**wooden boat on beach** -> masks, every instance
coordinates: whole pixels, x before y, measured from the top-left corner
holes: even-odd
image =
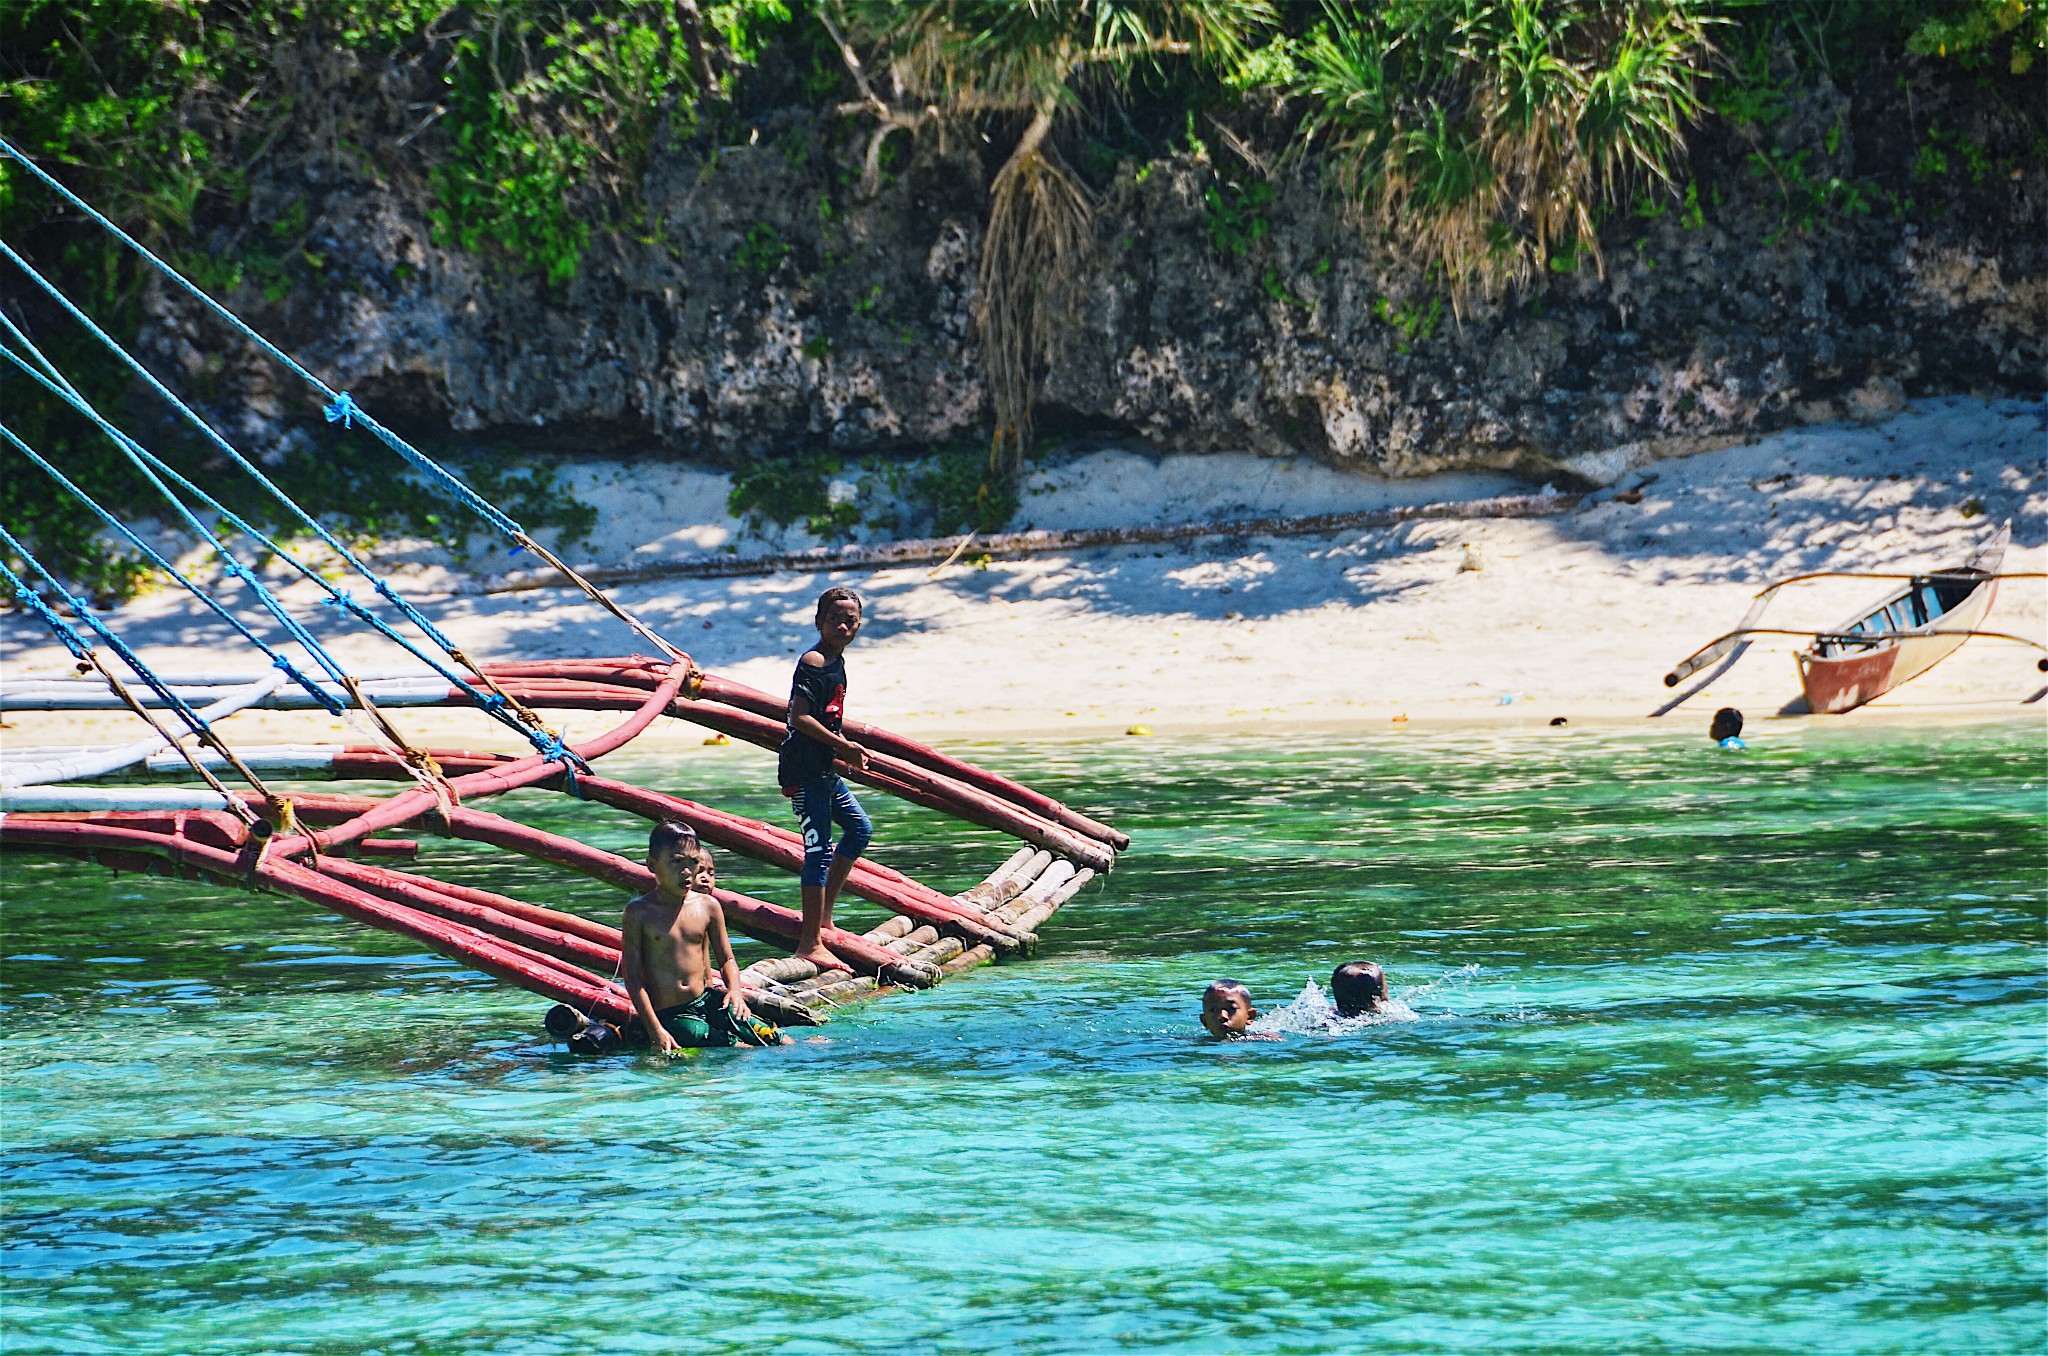
[[[1840,713],[1856,708],[1919,676],[1961,646],[1979,627],[1996,599],[1999,571],[2011,536],[2008,522],[1972,554],[1962,566],[1913,579],[1831,632],[1821,633],[1796,657],[1808,706],[1814,713]]]
[[[1699,648],[1663,677],[1667,688],[1718,662],[1722,666],[1664,709],[1671,709],[1706,686],[1738,660],[1753,636],[1811,636],[1810,644],[1796,655],[1809,711],[1840,714],[1869,702],[1927,671],[1973,636],[2023,644],[2042,651],[2048,647],[2029,637],[1985,629],[1981,624],[1995,602],[1999,580],[2048,578],[2042,572],[2006,572],[2001,569],[2012,534],[2008,521],[1957,567],[1915,574],[1863,571],[1824,571],[1800,574],[1776,581],[1757,593],[1739,626]],[[1759,625],[1763,612],[1785,587],[1817,580],[1846,578],[1897,580],[1899,587],[1837,628],[1826,630]],[[2037,662],[2038,670],[2048,673],[2048,657]]]

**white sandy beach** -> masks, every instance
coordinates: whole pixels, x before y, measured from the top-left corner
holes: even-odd
[[[810,602],[827,583],[852,583],[870,600],[868,631],[850,654],[853,715],[924,738],[1123,735],[1126,730],[1384,728],[1394,722],[1538,726],[1646,720],[1676,696],[1660,680],[1673,663],[1738,622],[1755,590],[1781,575],[1814,570],[1901,570],[1955,565],[2003,519],[2014,523],[2007,571],[2048,570],[2048,417],[2039,404],[1951,399],[1918,403],[1880,423],[1822,425],[1632,468],[1620,454],[1581,463],[1619,478],[1567,514],[1523,521],[1436,521],[1317,537],[1211,538],[986,563],[626,585],[615,595],[711,670],[775,691],[809,637]],[[1528,491],[1504,476],[1465,475],[1396,482],[1244,455],[1165,456],[1097,451],[1036,472],[1017,524],[1072,527],[1290,516]],[[724,509],[725,477],[664,464],[574,466],[568,478],[602,515],[590,561],[605,564],[696,555],[745,540]],[[438,595],[425,609],[475,657],[607,656],[645,649],[621,626],[572,591]],[[1836,722],[2041,717],[2048,685],[2032,648],[1978,639],[1914,683]],[[168,672],[261,668],[261,659],[183,595],[158,589],[113,616],[147,659]],[[1703,726],[1715,706],[1734,705],[1759,722],[1797,705],[1796,637],[1761,637],[1732,669],[1663,719]],[[1888,586],[1852,579],[1788,589],[1765,618],[1771,625],[1827,627],[1844,621]],[[131,735],[126,716],[10,715],[10,744],[102,742]],[[16,612],[0,628],[7,677],[68,671],[68,657]],[[2048,640],[2048,583],[2008,581],[1986,626]],[[473,713],[404,712],[401,724],[432,742],[508,748],[503,732]],[[246,741],[344,738],[324,716],[249,712],[229,727]],[[466,582],[432,552],[392,550],[409,588],[442,591]],[[366,670],[409,666],[370,633],[354,632],[334,649]],[[577,716],[569,733],[594,734],[606,717]],[[314,591],[302,584],[288,596],[311,613]]]

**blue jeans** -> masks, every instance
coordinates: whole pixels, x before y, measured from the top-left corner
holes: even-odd
[[[829,773],[799,787],[792,799],[802,832],[805,853],[800,881],[806,885],[824,885],[834,858],[857,859],[872,838],[872,823],[842,779]],[[835,822],[845,830],[835,850],[831,834]]]

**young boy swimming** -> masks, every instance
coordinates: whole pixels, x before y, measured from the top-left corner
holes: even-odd
[[[1253,1029],[1264,1015],[1252,1004],[1248,988],[1237,980],[1221,980],[1210,984],[1203,996],[1202,1025],[1218,1040],[1262,1039],[1281,1040],[1286,1032],[1333,1035],[1352,1029],[1342,1024],[1362,1017],[1379,1016],[1394,1020],[1412,1020],[1415,1015],[1403,1002],[1391,997],[1383,968],[1374,962],[1356,961],[1339,965],[1331,976],[1327,997],[1311,980],[1301,995],[1260,1023],[1265,1029]]]
[[[655,888],[627,903],[622,923],[622,976],[625,989],[655,1052],[667,1056],[691,1046],[768,1045],[790,1043],[776,1028],[754,1017],[747,1008],[715,887],[715,865],[691,826],[671,819],[657,825],[650,834],[647,864],[656,879]],[[710,986],[715,968],[723,981],[723,993]]]
[[[805,846],[801,876],[802,918],[795,955],[824,969],[846,969],[845,964],[822,945],[821,934],[832,925],[833,906],[846,878],[872,837],[872,823],[837,772],[835,758],[857,771],[866,768],[867,752],[842,734],[847,679],[843,655],[863,624],[863,603],[852,588],[833,587],[820,594],[814,616],[819,638],[816,646],[802,655],[793,675],[787,729],[778,760],[779,785],[797,814]],[[835,849],[831,836],[835,822],[845,830]]]
[[[1246,1039],[1278,1039],[1264,1034],[1250,1032],[1249,1027],[1261,1014],[1254,1006],[1247,986],[1237,980],[1218,980],[1210,984],[1204,992],[1200,1020],[1204,1028],[1216,1039],[1230,1041]]]
[[[1333,973],[1330,982],[1330,993],[1340,1017],[1353,1018],[1381,1011],[1386,1006],[1389,997],[1386,978],[1382,967],[1372,962],[1355,961],[1340,965]]]
[[[1720,748],[1730,750],[1744,750],[1747,746],[1740,737],[1744,724],[1744,718],[1740,711],[1731,707],[1724,707],[1717,711],[1711,720],[1709,736]]]

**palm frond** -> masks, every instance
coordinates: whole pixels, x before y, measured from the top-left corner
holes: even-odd
[[[1323,145],[1343,186],[1369,217],[1441,262],[1457,296],[1468,285],[1491,291],[1526,280],[1560,250],[1585,251],[1599,263],[1596,229],[1599,203],[1616,200],[1644,177],[1669,185],[1688,129],[1702,114],[1696,81],[1713,54],[1698,0],[1324,0],[1324,21],[1300,46],[1289,91],[1308,105],[1300,126],[1304,142]]]

